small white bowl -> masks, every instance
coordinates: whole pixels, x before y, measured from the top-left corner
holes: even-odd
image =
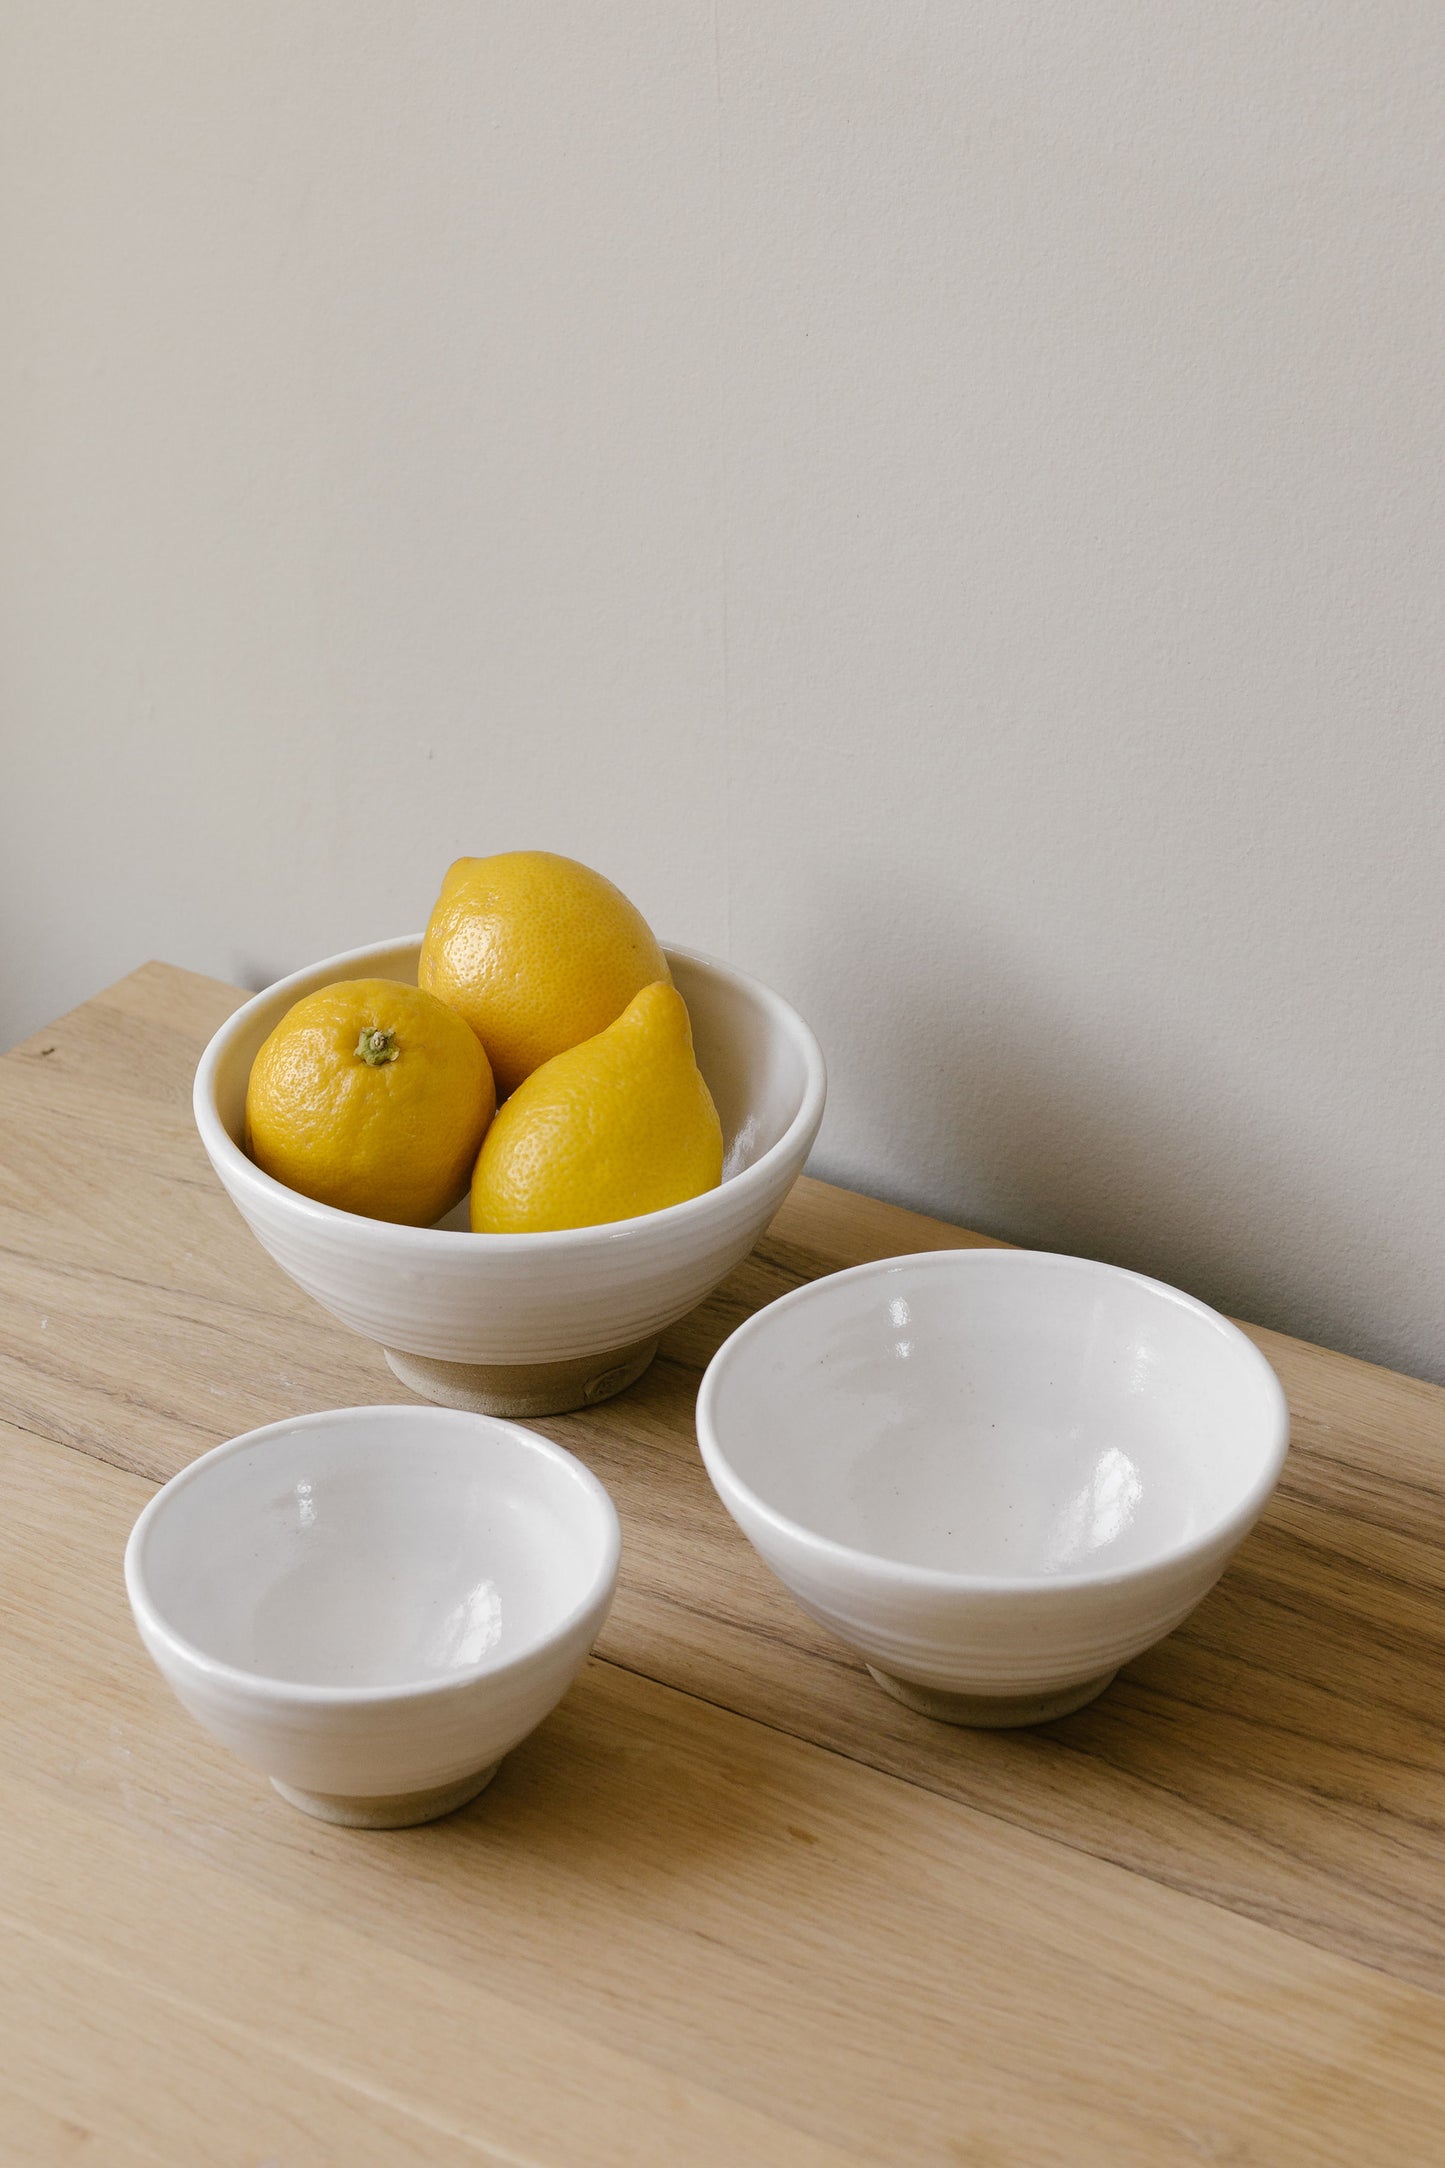
[[[415,984],[420,941],[414,938],[339,954],[281,981],[241,1007],[216,1033],[198,1065],[194,1091],[195,1122],[215,1171],[260,1242],[280,1266],[340,1322],[382,1344],[392,1369],[409,1387],[432,1400],[500,1415],[538,1415],[593,1404],[625,1389],[652,1360],[660,1330],[699,1304],[750,1250],[800,1173],[822,1118],[825,1069],[816,1039],[786,1001],[743,973],[683,950],[666,950],[675,981],[688,1003],[698,1060],[723,1122],[725,1157],[721,1187],[660,1212],[588,1229],[513,1235],[472,1234],[464,1204],[437,1228],[402,1227],[342,1212],[304,1197],[263,1173],[243,1150],[245,1093],[254,1055],[275,1024],[305,994],[338,980],[381,976]]]
[[[706,1470],[728,1511],[804,1609],[862,1654],[875,1679],[911,1707],[952,1722],[991,1726],[1041,1722],[1081,1707],[1109,1684],[1118,1668],[1176,1627],[1215,1582],[1277,1484],[1288,1441],[1288,1406],[1271,1366],[1237,1327],[1189,1296],[1134,1273],[1066,1255],[974,1248],[883,1260],[817,1280],[760,1311],[725,1342],[705,1373],[696,1412]]]
[[[207,1452],[162,1488],[137,1519],[124,1555],[127,1591],[143,1642],[180,1701],[203,1726],[307,1813],[348,1826],[390,1828],[435,1819],[478,1794],[508,1751],[532,1731],[560,1700],[586,1656],[613,1600],[621,1548],[617,1514],[605,1489],[575,1457],[531,1431],[487,1417],[433,1408],[385,1406],[314,1413],[258,1429]]]

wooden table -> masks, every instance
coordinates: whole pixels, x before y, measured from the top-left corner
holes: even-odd
[[[1445,1748],[1441,1728],[1445,1558],[1445,1391],[1258,1331],[1290,1394],[1296,1441],[1280,1494],[1215,1595],[1092,1708],[1037,1733],[973,1734],[935,1725],[894,1703],[770,1581],[710,1494],[691,1437],[698,1368],[741,1316],[806,1277],[866,1258],[978,1237],[805,1180],[754,1256],[706,1307],[668,1334],[654,1370],[619,1402],[545,1424],[608,1483],[625,1524],[623,1586],[597,1653],[563,1705],[471,1809],[422,1831],[351,1834],[303,1819],[196,1729],[141,1653],[119,1570],[127,1528],[155,1485],[220,1438],[311,1407],[405,1398],[378,1350],[338,1328],[269,1263],[212,1179],[192,1130],[188,1086],[199,1047],[241,997],[223,984],[150,965],[0,1060],[0,1919],[0,2161],[288,2168],[466,2162],[806,2164],[860,2160],[965,2164],[1338,2163],[1358,2168],[1445,2161]]]

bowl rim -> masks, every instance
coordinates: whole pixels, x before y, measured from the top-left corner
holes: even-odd
[[[316,1411],[280,1419],[227,1440],[203,1453],[163,1484],[135,1519],[124,1550],[124,1576],[128,1598],[143,1639],[158,1641],[172,1661],[211,1682],[228,1685],[248,1696],[298,1707],[381,1706],[446,1696],[488,1678],[502,1678],[533,1663],[540,1653],[566,1640],[592,1609],[608,1601],[617,1581],[621,1552],[621,1524],[611,1495],[583,1461],[542,1434],[510,1420],[468,1411],[407,1403],[387,1403]],[[482,1660],[441,1675],[377,1686],[349,1686],[280,1679],[264,1671],[229,1663],[207,1652],[169,1621],[153,1595],[145,1572],[144,1551],[151,1533],[180,1492],[206,1480],[216,1464],[272,1438],[318,1428],[341,1428],[358,1416],[400,1417],[429,1426],[438,1421],[521,1436],[539,1457],[562,1467],[585,1499],[602,1537],[601,1561],[572,1607],[539,1637],[503,1657]]]
[[[304,1196],[265,1173],[230,1136],[216,1105],[216,1077],[221,1061],[260,1008],[288,995],[287,1008],[323,973],[352,978],[368,975],[357,967],[407,948],[420,949],[424,935],[416,934],[368,944],[307,965],[254,994],[230,1015],[211,1036],[197,1064],[192,1093],[193,1116],[204,1148],[228,1190],[234,1185],[275,1201],[319,1232],[345,1230],[353,1241],[394,1252],[397,1244],[416,1257],[536,1255],[548,1250],[571,1249],[590,1239],[604,1246],[655,1239],[658,1229],[705,1217],[721,1196],[737,1201],[768,1185],[805,1136],[807,1150],[821,1121],[826,1094],[826,1066],[818,1041],[802,1018],[783,997],[754,977],[700,951],[664,944],[663,955],[709,970],[751,996],[795,1046],[804,1064],[804,1085],[799,1108],[781,1136],[754,1162],[700,1195],[650,1213],[586,1227],[501,1234],[430,1226],[416,1227],[347,1212]],[[467,1250],[458,1250],[458,1234],[467,1235]]]
[[[1041,1596],[1128,1583],[1149,1577],[1226,1543],[1242,1540],[1277,1485],[1289,1444],[1289,1408],[1283,1388],[1269,1360],[1239,1326],[1195,1297],[1147,1274],[1068,1253],[989,1244],[916,1252],[870,1261],[816,1278],[759,1309],[724,1341],[705,1368],[697,1399],[696,1428],[701,1457],[716,1491],[731,1511],[730,1494],[770,1530],[816,1557],[864,1577],[903,1583],[920,1591]],[[803,1306],[837,1283],[884,1275],[896,1269],[955,1270],[1024,1270],[1044,1266],[1130,1281],[1192,1313],[1243,1352],[1262,1392],[1267,1429],[1264,1465],[1234,1506],[1206,1527],[1136,1562],[1055,1574],[988,1574],[915,1564],[839,1542],[782,1513],[748,1484],[731,1464],[716,1428],[715,1409],[720,1379],[768,1319],[783,1310]]]

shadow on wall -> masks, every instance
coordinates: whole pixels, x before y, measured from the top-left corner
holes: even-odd
[[[802,910],[775,928],[772,962],[739,956],[793,999],[819,1034],[829,1063],[829,1106],[815,1173],[1009,1240],[1101,1258],[1173,1282],[1229,1313],[1428,1376],[1414,1343],[1359,1315],[1353,1288],[1398,1286],[1428,1287],[1439,1260],[1388,1254],[1399,1246],[1340,1203],[1328,1161],[1264,1099],[1252,1100],[1221,1069],[1190,1017],[1188,985],[1144,985],[1126,958],[1104,969],[1092,950],[1071,961],[1066,938],[1052,933],[1029,949],[1000,937],[980,899],[902,883],[893,874],[819,884]],[[306,961],[235,955],[229,976],[257,992]]]
[[[1406,1258],[1382,1262],[1380,1232],[1351,1218],[1332,1191],[1327,1157],[1281,1126],[1278,1109],[1244,1097],[1189,1029],[1186,988],[1154,989],[1129,980],[1127,963],[1101,968],[1096,957],[1071,978],[1066,941],[1045,960],[1002,943],[970,899],[903,893],[891,876],[885,893],[813,896],[808,923],[790,928],[791,982],[830,1059],[830,1106],[815,1172],[1008,1240],[1096,1257],[1168,1280],[1229,1313],[1418,1370],[1403,1348],[1392,1352],[1348,1304],[1354,1261],[1371,1253],[1374,1284],[1412,1270]]]
[[[285,966],[269,961],[259,961],[248,954],[236,954],[230,961],[228,976],[234,984],[250,994],[257,993],[276,983],[297,966]]]

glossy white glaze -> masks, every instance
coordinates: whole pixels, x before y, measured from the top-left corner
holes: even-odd
[[[1236,1327],[1192,1299],[1145,1277],[1081,1259],[1023,1251],[964,1250],[882,1261],[817,1280],[758,1313],[723,1345],[707,1371],[698,1402],[698,1434],[708,1472],[727,1509],[800,1602],[893,1680],[946,1696],[1058,1697],[1112,1672],[1176,1625],[1210,1588],[1277,1482],[1289,1431],[1283,1394],[1265,1359]]]
[[[617,1515],[604,1489],[575,1458],[537,1434],[495,1419],[428,1407],[337,1410],[281,1422],[214,1448],[165,1486],[139,1516],[125,1553],[128,1595],[145,1645],[185,1707],[237,1754],[329,1818],[389,1825],[423,1817],[406,1806],[450,1793],[453,1804],[552,1709],[584,1659],[613,1598],[620,1548]]]
[[[435,1229],[399,1227],[333,1210],[298,1195],[261,1172],[242,1149],[245,1089],[255,1051],[286,1010],[304,994],[338,979],[380,976],[415,982],[418,939],[359,949],[314,965],[250,1000],[216,1033],[197,1068],[194,1115],[211,1164],[255,1234],[276,1261],[342,1323],[395,1351],[469,1366],[543,1364],[583,1358],[645,1341],[700,1302],[751,1248],[800,1172],[821,1121],[825,1092],[824,1062],[811,1032],[782,999],[742,973],[685,951],[667,950],[675,980],[688,1003],[699,1062],[720,1111],[726,1155],[721,1187],[668,1210],[598,1228],[529,1235],[474,1235],[466,1228],[464,1207]]]

